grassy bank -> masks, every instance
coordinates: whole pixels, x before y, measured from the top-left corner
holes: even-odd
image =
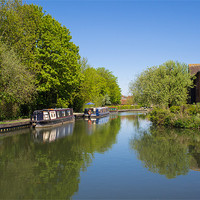
[[[4,121],[0,121],[0,125],[3,124],[8,124],[17,123],[21,122],[30,121],[30,119],[20,119],[16,120]]]
[[[172,106],[172,107],[168,109],[158,108],[158,107],[153,109],[150,113],[149,115],[152,122],[157,125],[168,126],[180,128],[189,128],[200,129],[200,104],[194,105],[190,105],[186,104],[188,105],[176,106]]]

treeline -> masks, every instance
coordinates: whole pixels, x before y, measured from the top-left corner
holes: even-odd
[[[49,14],[45,14],[42,7],[33,4],[29,5],[25,4],[20,0],[0,0],[0,120],[15,118],[21,115],[29,115],[34,110],[55,107],[73,107],[75,111],[81,111],[85,103],[91,101],[98,106],[108,104],[116,104],[120,103],[121,93],[117,79],[110,71],[104,68],[93,68],[87,63],[87,59],[83,58],[79,55],[79,48],[71,40],[70,30],[63,26]]]

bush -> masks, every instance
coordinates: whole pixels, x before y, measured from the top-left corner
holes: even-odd
[[[173,126],[179,128],[200,128],[200,105],[184,105],[182,106],[173,106],[169,109],[155,108],[150,112],[150,119],[154,124],[158,125],[169,126]]]
[[[170,115],[170,111],[167,109],[158,108],[154,108],[150,113],[150,119],[154,124],[161,125],[169,125],[170,119],[171,119]]]
[[[180,111],[180,106],[173,106],[171,107],[170,108],[170,112],[173,113],[179,113]]]

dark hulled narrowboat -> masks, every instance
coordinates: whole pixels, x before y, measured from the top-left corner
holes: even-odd
[[[69,108],[57,108],[53,109],[49,109],[39,110],[34,111],[32,116],[31,118],[31,122],[32,126],[37,128],[50,127],[56,125],[61,125],[61,124],[74,121],[73,109]]]
[[[99,107],[95,108],[95,107],[93,108],[85,108],[84,115],[84,116],[86,119],[89,118],[98,118],[103,117],[109,115],[109,111],[108,107]]]

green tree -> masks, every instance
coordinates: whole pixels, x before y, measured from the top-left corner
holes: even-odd
[[[80,83],[82,79],[82,75],[80,69],[80,65],[78,64],[79,54],[79,49],[74,43],[70,41],[72,37],[71,36],[69,30],[64,26],[63,26],[57,21],[49,15],[45,15],[42,19],[42,23],[39,30],[40,36],[37,41],[36,55],[38,64],[36,73],[37,77],[37,83],[38,87],[37,90],[39,95],[38,98],[38,103],[41,108],[49,106],[56,106],[62,102],[65,106],[73,103],[74,98],[76,98]]]
[[[37,47],[37,43],[39,35],[39,28],[41,25],[42,18],[44,14],[41,7],[34,5],[28,5],[26,4],[22,5],[22,0],[11,0],[3,1],[5,0],[0,0],[0,8],[2,12],[0,14],[0,22],[1,20],[0,32],[1,40],[9,46],[14,48],[17,53],[20,57],[22,62],[31,69],[35,72],[35,54],[34,52]]]
[[[102,91],[105,91],[106,87],[106,84],[105,79],[98,74],[97,73],[96,69],[92,67],[89,67],[85,69],[83,73],[84,77],[84,80],[81,85],[80,89],[80,93],[84,102],[87,102],[92,101],[97,106],[101,106],[104,95],[103,93],[102,95]]]
[[[31,102],[33,95],[35,91],[34,77],[20,61],[20,60],[12,48],[10,51],[7,46],[1,42],[0,43],[0,107],[1,111],[0,116],[1,119],[6,118],[10,118],[14,117],[18,114],[20,105]]]
[[[188,67],[186,64],[172,61],[169,61],[157,67],[153,67],[149,68],[140,74],[134,82],[131,82],[129,88],[136,102],[146,106],[152,105],[162,105],[168,107],[175,105],[180,105],[186,103],[188,96],[189,88],[193,87],[193,82],[192,77],[188,71]]]
[[[82,82],[80,91],[83,101],[83,103],[90,101],[94,102],[97,106],[107,105],[114,104],[118,104],[120,103],[121,95],[121,89],[120,89],[117,81],[117,77],[116,77],[108,70],[102,67],[103,68],[96,68],[98,69],[93,68],[89,63],[88,65],[88,60],[87,58],[83,58],[79,60],[79,64],[81,65],[81,71],[84,77],[84,81]]]
[[[110,102],[113,104],[120,104],[121,96],[121,90],[118,84],[118,82],[117,77],[114,76],[111,71],[108,70],[102,67],[101,68],[97,68],[97,73],[105,79],[106,83],[106,89],[104,93],[104,96],[107,95],[110,97]]]
[[[23,4],[21,0],[7,0],[9,1],[0,0],[0,8],[2,11],[0,15],[1,26],[0,27],[0,32],[1,40],[9,46],[14,48],[24,64],[29,67],[30,72],[35,73],[37,89],[37,100],[35,104],[35,109],[51,107],[57,106],[62,107],[73,105],[73,102],[76,98],[79,91],[79,87],[82,77],[79,63],[78,65],[79,53],[79,49],[71,40],[71,36],[69,30],[49,15],[45,15],[45,14],[40,6]]]

